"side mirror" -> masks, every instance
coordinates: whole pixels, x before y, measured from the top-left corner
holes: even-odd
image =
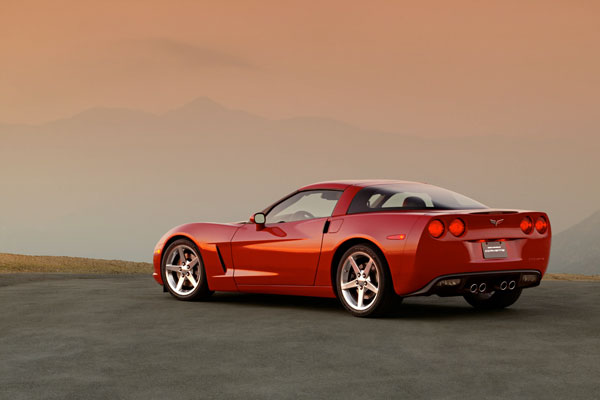
[[[264,213],[260,212],[259,213],[255,213],[251,218],[250,221],[258,225],[264,225],[266,221],[266,219]]]

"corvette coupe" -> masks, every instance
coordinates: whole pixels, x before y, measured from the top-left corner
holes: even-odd
[[[384,314],[396,300],[411,296],[462,296],[475,308],[494,309],[510,306],[518,299],[523,289],[539,285],[549,260],[551,232],[548,216],[543,212],[490,208],[461,194],[428,184],[403,181],[363,181],[318,182],[301,188],[253,215],[248,221],[227,224],[207,223],[190,223],[173,228],[160,239],[154,250],[154,279],[177,299],[188,300],[206,298],[216,291],[281,294],[337,298],[352,315],[364,317]]]

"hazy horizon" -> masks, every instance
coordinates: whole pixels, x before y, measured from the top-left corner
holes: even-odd
[[[152,246],[167,229],[185,222],[231,222],[245,220],[253,213],[300,186],[322,180],[384,178],[427,182],[461,192],[493,207],[542,210],[549,213],[555,232],[562,231],[597,211],[600,200],[600,188],[589,183],[597,169],[597,144],[591,140],[584,146],[567,138],[557,137],[543,140],[497,136],[493,138],[477,137],[428,138],[358,128],[347,123],[325,118],[301,117],[279,120],[266,119],[240,110],[233,110],[203,97],[160,115],[130,109],[94,108],[67,118],[36,126],[0,125],[0,176],[4,189],[0,214],[0,252],[113,258],[140,261],[149,259]]]

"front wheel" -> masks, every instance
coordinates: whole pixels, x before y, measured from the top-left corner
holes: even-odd
[[[336,277],[336,285],[338,298],[344,307],[355,316],[362,317],[381,315],[387,311],[395,296],[390,275],[384,257],[370,245],[355,245],[345,252],[338,265]]]
[[[161,266],[161,271],[164,284],[170,293],[179,300],[192,300],[210,296],[212,293],[208,288],[205,271],[200,253],[194,243],[185,239],[180,239],[172,243],[167,249],[164,254]]]
[[[464,295],[465,300],[472,306],[479,309],[500,309],[505,308],[515,303],[521,295],[522,289],[516,289],[511,291],[496,291],[491,293],[473,294]]]

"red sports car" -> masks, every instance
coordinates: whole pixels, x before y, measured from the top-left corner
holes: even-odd
[[[179,300],[203,299],[216,291],[264,293],[327,297],[336,297],[349,312],[357,316],[371,316],[384,313],[395,298],[436,294],[440,296],[462,296],[474,307],[487,309],[508,307],[518,299],[523,288],[537,286],[546,270],[550,254],[551,230],[547,214],[535,211],[492,209],[463,195],[432,185],[409,181],[342,181],[318,183],[303,187],[252,216],[249,221],[229,224],[193,223],[173,228],[160,239],[154,251],[154,279]]]

